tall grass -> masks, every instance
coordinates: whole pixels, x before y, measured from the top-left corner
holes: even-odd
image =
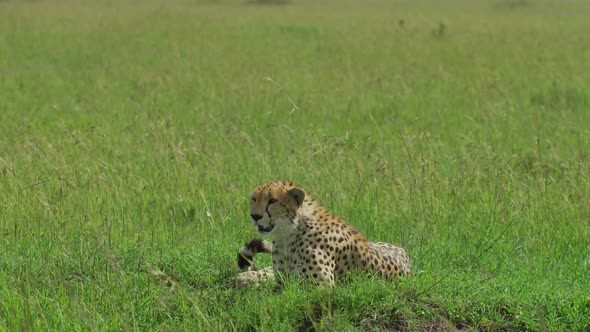
[[[588,152],[590,148],[590,69],[588,5],[582,2],[490,1],[413,2],[399,1],[295,1],[281,7],[227,1],[62,2],[0,2],[0,268],[0,328],[8,330],[293,330],[401,330],[468,328],[479,330],[585,330],[590,328],[590,195]],[[307,187],[320,201],[372,239],[403,245],[412,255],[413,277],[393,283],[358,275],[330,290],[294,284],[277,293],[269,283],[258,289],[235,289],[227,282],[237,271],[235,257],[238,247],[257,234],[247,221],[249,192],[257,185],[273,178],[287,178]]]

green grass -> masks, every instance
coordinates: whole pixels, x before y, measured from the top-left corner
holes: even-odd
[[[59,1],[0,1],[0,330],[422,330],[455,328],[477,330],[590,330],[590,37],[589,4],[579,1],[494,0],[490,1],[294,1],[287,5],[257,5],[236,1],[165,1],[81,2]],[[257,289],[234,289],[227,280],[237,273],[236,249],[257,234],[248,221],[248,195],[257,184],[283,178],[302,184],[322,202],[370,238],[402,245],[412,256],[413,276],[393,283],[358,275],[330,290],[293,283],[277,293],[269,283]],[[174,282],[173,288],[151,272],[160,270]],[[260,265],[270,264],[268,258],[260,257]]]

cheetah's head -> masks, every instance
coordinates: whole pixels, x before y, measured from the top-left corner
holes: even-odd
[[[304,201],[305,196],[305,192],[290,182],[284,181],[272,181],[256,188],[251,196],[251,212],[250,216],[252,222],[260,234],[265,235],[271,234],[274,230],[277,234],[277,229],[281,230],[288,229],[289,225],[293,225],[295,217],[297,216],[297,211]]]

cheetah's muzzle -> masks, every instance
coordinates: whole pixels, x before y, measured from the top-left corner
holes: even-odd
[[[262,234],[269,233],[273,230],[274,226],[275,225],[270,225],[267,227],[260,225],[255,226],[257,227],[258,232]]]

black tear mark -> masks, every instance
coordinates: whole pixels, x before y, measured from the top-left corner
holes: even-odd
[[[266,209],[265,209],[269,217],[269,219],[271,219],[271,215],[269,211],[269,208],[271,204],[270,203],[268,204],[267,205]]]

